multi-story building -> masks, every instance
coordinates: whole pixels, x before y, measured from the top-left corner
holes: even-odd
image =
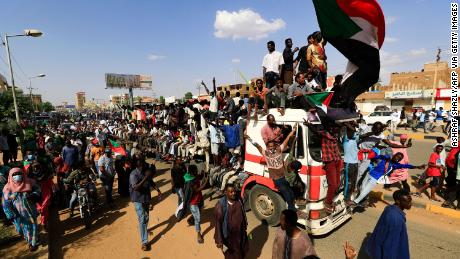
[[[234,97],[236,93],[236,92],[240,92],[241,97],[249,97],[250,87],[249,85],[245,84],[232,84],[228,85],[223,85],[219,86],[216,88],[217,92],[221,92],[221,91],[225,92],[228,90],[229,90],[232,97]],[[253,78],[252,80],[251,78],[251,83],[254,83],[254,86],[256,80],[262,78]]]
[[[386,86],[374,87],[368,92],[361,94],[356,100],[359,109],[364,113],[372,112],[376,106],[386,106],[393,109],[394,108],[399,110],[403,107],[409,108],[418,107],[426,109],[437,108],[442,107],[446,110],[451,110],[451,105],[450,101],[451,95],[451,87],[450,69],[447,62],[426,63],[420,72],[395,72],[390,75],[390,83]],[[460,68],[455,70],[460,74]]]
[[[81,110],[83,109],[86,102],[85,93],[86,92],[77,92],[76,95],[76,108],[77,110]]]
[[[451,94],[450,90],[451,86],[451,79],[450,75],[451,71],[447,62],[426,63],[420,72],[414,72],[392,73],[390,79],[389,88],[392,90],[385,92],[385,99],[391,100],[391,106],[397,108],[405,106],[406,107],[421,107],[426,109],[442,107],[447,110],[451,109],[450,100]],[[454,71],[460,72],[460,68],[458,68]]]

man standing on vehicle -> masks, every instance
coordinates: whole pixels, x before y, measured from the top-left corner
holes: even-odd
[[[235,188],[232,184],[227,184],[225,188],[225,196],[220,199],[216,204],[214,212],[215,218],[215,232],[214,237],[217,248],[221,249],[226,259],[244,259],[249,249],[249,245],[247,237],[247,221],[243,204],[241,200],[237,196]]]
[[[280,72],[284,63],[283,55],[279,52],[275,50],[275,44],[272,40],[267,43],[267,46],[269,53],[264,56],[263,62],[262,67],[263,65],[263,75],[266,86],[269,89],[275,86],[276,82],[276,81],[280,76]]]
[[[149,219],[149,207],[151,199],[150,185],[151,175],[151,170],[143,170],[144,161],[141,159],[136,161],[136,169],[131,172],[129,179],[129,185],[131,201],[133,202],[138,219],[139,229],[142,244],[141,248],[144,252],[150,250],[148,242],[148,234],[147,230]]]
[[[283,136],[281,128],[277,125],[274,117],[272,114],[268,114],[270,115],[267,115],[267,124],[262,127],[261,132],[262,138],[265,144],[266,144],[270,141],[274,141],[275,143],[279,144],[282,137]]]
[[[109,206],[113,203],[112,192],[114,180],[114,174],[115,174],[112,155],[111,151],[108,147],[105,151],[104,155],[101,156],[98,161],[98,167],[99,169],[98,174],[104,188],[106,196],[106,201]]]
[[[290,139],[295,136],[296,130],[298,125],[296,124],[290,134],[289,134],[281,145],[276,144],[275,140],[269,140],[266,145],[267,149],[265,150],[257,143],[252,140],[249,136],[246,136],[247,140],[256,147],[265,159],[267,163],[267,167],[269,172],[270,178],[273,180],[276,187],[282,195],[288,205],[288,209],[292,210],[297,211],[295,207],[294,202],[295,197],[293,192],[285,178],[285,168],[283,158],[283,152],[288,149],[288,144]]]

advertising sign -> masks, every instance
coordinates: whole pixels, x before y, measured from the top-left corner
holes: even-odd
[[[409,91],[390,91],[385,93],[385,98],[388,99],[404,99],[423,98],[430,98],[432,95],[433,90],[413,90]]]
[[[129,88],[146,89],[151,89],[152,85],[152,80],[151,76],[141,75],[120,74],[106,73],[105,75],[106,87],[109,88]]]

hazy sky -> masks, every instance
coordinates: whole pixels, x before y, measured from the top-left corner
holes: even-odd
[[[30,0],[13,1],[1,1],[2,16],[0,27],[0,35],[21,33],[23,29],[34,28],[42,30],[45,34],[40,38],[11,38],[10,43],[13,54],[18,65],[13,62],[18,86],[28,86],[28,77],[43,73],[48,76],[33,80],[33,87],[47,99],[58,105],[64,100],[73,103],[76,91],[86,91],[87,99],[108,99],[109,94],[118,94],[121,90],[105,90],[104,73],[127,73],[152,75],[155,95],[182,97],[187,90],[197,94],[196,85],[202,79],[209,84],[214,75],[218,84],[240,83],[243,79],[234,71],[239,70],[248,78],[262,75],[261,60],[266,53],[266,42],[274,39],[278,51],[283,51],[285,38],[292,37],[295,47],[305,45],[307,35],[319,29],[311,0],[275,1],[236,1],[210,0],[204,1],[92,0],[70,1],[48,0],[44,1]],[[437,46],[447,50],[449,43],[450,0],[380,0],[387,22],[386,39],[381,52],[382,62],[381,79],[387,84],[391,72],[420,70],[424,63],[434,60]],[[329,44],[326,49],[330,76],[345,71],[346,60]],[[0,53],[0,73],[9,78],[5,54],[4,49]],[[153,96],[153,91],[135,91],[135,95]]]

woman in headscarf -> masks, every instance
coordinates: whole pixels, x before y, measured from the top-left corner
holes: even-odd
[[[3,195],[2,199],[3,209],[8,219],[12,220],[18,234],[22,235],[28,243],[30,251],[35,251],[37,248],[39,231],[37,221],[38,214],[36,204],[41,198],[39,186],[35,184],[35,181],[27,177],[19,167],[11,169],[8,177],[8,181],[3,190]]]

